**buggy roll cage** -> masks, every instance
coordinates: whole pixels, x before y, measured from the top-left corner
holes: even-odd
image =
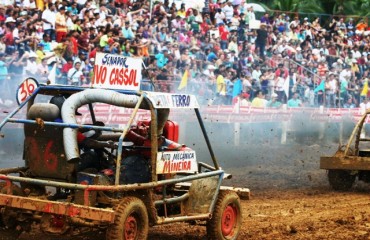
[[[188,107],[194,108],[197,118],[208,148],[214,166],[199,162],[199,174],[185,176],[180,178],[176,178],[158,181],[155,169],[156,157],[158,150],[157,131],[157,117],[158,109],[148,95],[150,95],[150,92],[119,90],[113,90],[121,94],[134,95],[138,96],[139,100],[135,106],[125,129],[88,125],[69,123],[63,123],[44,121],[43,125],[53,126],[65,128],[76,129],[97,130],[121,133],[118,143],[118,147],[116,167],[115,185],[86,185],[38,179],[8,175],[7,174],[19,172],[26,169],[26,167],[9,168],[5,169],[0,169],[0,180],[4,180],[10,185],[12,181],[31,183],[36,185],[40,185],[65,188],[69,189],[82,190],[87,194],[91,191],[109,191],[116,192],[143,189],[147,189],[200,179],[214,176],[218,176],[217,191],[213,198],[210,208],[210,212],[214,207],[216,198],[224,175],[224,170],[220,169],[212,148],[199,111],[199,107]],[[151,114],[151,124],[152,144],[151,155],[152,177],[151,182],[146,183],[119,185],[120,170],[119,171],[123,146],[123,140],[134,120],[136,113],[140,109],[143,102],[148,106]],[[12,118],[28,103],[28,110],[33,103],[35,98],[38,94],[49,95],[71,95],[91,88],[64,86],[42,85],[38,85],[31,95],[6,117],[0,124],[0,132],[6,123],[39,124],[36,120]],[[156,201],[156,204],[163,204],[171,202],[179,202],[189,197],[186,193],[184,196]],[[90,102],[88,105],[93,123],[96,122],[92,104]],[[167,220],[163,220],[163,223],[177,221],[184,218],[190,220],[189,217],[178,217],[179,219],[172,218]],[[84,205],[89,205],[89,198],[84,199]],[[208,170],[205,172],[201,172],[202,167]],[[205,214],[202,218],[208,218],[209,214]]]

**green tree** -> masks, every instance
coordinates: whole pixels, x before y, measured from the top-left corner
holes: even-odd
[[[370,16],[369,8],[370,4],[370,0],[352,0],[350,1],[346,0],[332,0],[333,3],[332,14],[347,15],[369,16]]]
[[[249,1],[264,5],[267,9],[272,10],[276,10],[290,12],[296,12],[315,13],[324,13],[324,10],[322,6],[322,1],[318,0],[305,1],[299,0],[272,0],[268,1]]]
[[[267,8],[265,9],[293,12],[316,13],[320,13],[340,15],[349,15],[366,16],[370,16],[370,10],[369,12],[370,4],[370,0],[314,0],[310,1],[294,0],[264,0],[256,1],[258,0],[253,0],[249,2],[253,2],[258,3],[263,5]]]

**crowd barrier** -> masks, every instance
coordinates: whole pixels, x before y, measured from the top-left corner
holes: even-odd
[[[362,115],[364,111],[359,108],[348,109],[344,108],[281,108],[277,109],[273,108],[261,108],[230,106],[218,105],[220,106],[201,106],[201,114],[205,122],[234,123],[252,123],[275,122],[287,122],[294,121],[297,117],[302,118],[308,121],[325,122],[334,122],[351,121],[356,122]],[[127,123],[132,113],[133,109],[128,109],[99,103],[94,105],[94,109],[96,120],[104,122],[107,125],[118,125]],[[83,106],[77,111],[83,115],[77,117],[80,123],[91,123],[91,117],[87,107]],[[184,118],[184,112],[171,111],[171,119],[178,121],[191,121],[191,118]],[[147,110],[139,110],[136,121],[148,119],[151,118]],[[4,107],[0,108],[0,119],[4,119],[11,110],[15,108],[10,106],[8,108]],[[24,110],[17,114],[18,117],[24,117],[25,113]]]

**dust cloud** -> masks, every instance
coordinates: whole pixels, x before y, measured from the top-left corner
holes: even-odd
[[[282,189],[309,187],[327,186],[326,171],[319,168],[319,160],[322,155],[333,155],[339,146],[346,143],[355,125],[355,121],[348,116],[341,122],[324,122],[312,119],[304,113],[296,113],[290,122],[246,123],[237,124],[231,123],[209,122],[205,119],[205,124],[210,141],[220,166],[227,172],[233,174],[233,179],[225,181],[224,184],[233,186],[246,187],[253,189],[269,189],[273,188]],[[197,159],[211,164],[211,158],[204,140],[199,134],[201,129],[193,122],[187,122],[184,129],[180,129],[180,141],[197,151]],[[281,142],[284,125],[285,123],[287,131],[285,144]]]
[[[23,146],[24,134],[20,124],[11,124],[7,123],[0,132],[0,168],[19,166],[24,166],[24,161],[22,160]],[[17,107],[16,98],[16,94],[19,85],[24,79],[19,76],[10,76],[1,83],[0,92],[0,122],[4,120],[8,115],[12,111]]]

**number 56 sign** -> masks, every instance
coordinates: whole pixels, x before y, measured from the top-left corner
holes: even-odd
[[[26,78],[19,86],[17,90],[17,102],[19,105],[25,101],[28,97],[32,95],[35,90],[38,86],[38,82],[33,78]]]

